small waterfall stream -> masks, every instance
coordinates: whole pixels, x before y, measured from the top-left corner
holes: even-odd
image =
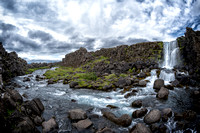
[[[35,77],[38,75],[42,76],[42,75],[47,69],[45,70],[38,70],[29,75],[21,76],[16,77],[13,81],[22,86],[21,88],[15,88],[22,94],[26,94],[28,97],[26,100],[32,99],[36,97],[41,99],[45,107],[43,116],[47,121],[51,116],[55,116],[59,125],[59,132],[71,131],[71,127],[69,123],[66,118],[68,110],[75,108],[81,108],[87,110],[92,108],[92,112],[99,115],[102,115],[100,110],[104,108],[108,105],[113,105],[119,108],[109,110],[116,114],[115,115],[119,116],[126,113],[131,116],[133,111],[140,109],[141,108],[132,108],[131,103],[135,100],[139,99],[142,100],[143,104],[142,108],[145,107],[149,110],[154,109],[172,108],[172,110],[176,112],[180,112],[186,109],[190,106],[190,99],[188,93],[189,90],[187,90],[176,88],[169,93],[168,100],[164,101],[161,101],[156,98],[156,93],[153,88],[153,82],[157,79],[156,70],[151,70],[151,75],[145,79],[149,81],[146,87],[137,87],[131,88],[131,90],[125,93],[121,93],[122,90],[118,88],[116,91],[104,92],[96,90],[84,89],[73,89],[69,88],[69,85],[65,85],[61,83],[58,83],[50,85],[47,84],[47,80],[37,81]],[[179,50],[177,46],[176,42],[171,42],[167,43],[164,43],[164,61],[162,65],[162,69],[159,78],[163,79],[167,84],[171,81],[175,80],[174,72],[172,68],[179,63],[177,60],[179,57]],[[171,133],[174,128],[175,128],[175,124],[173,120],[169,120],[166,125]],[[137,90],[137,94],[126,99],[124,96],[133,90]],[[143,122],[143,118],[133,119],[131,127],[138,122]],[[27,82],[23,82],[23,78],[29,76],[31,80]],[[75,99],[77,102],[71,102],[71,99]],[[120,127],[118,133],[122,132]],[[128,131],[123,129],[123,132]]]
[[[175,73],[172,69],[175,67],[173,66],[179,65],[180,61],[180,57],[179,48],[176,41],[171,41],[173,42],[164,42],[163,50],[164,56],[164,60],[161,66],[163,69],[161,70],[159,78],[164,80],[166,84],[169,84],[170,81],[174,81],[175,80],[175,76],[174,72]]]

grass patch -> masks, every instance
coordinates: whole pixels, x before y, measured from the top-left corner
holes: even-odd
[[[97,78],[96,73],[91,72],[89,73],[77,73],[73,76],[76,77],[77,77],[81,79],[91,80],[96,81]]]
[[[47,69],[51,67],[48,66],[43,66],[45,67],[33,68],[27,69],[29,70],[25,73],[28,74],[35,72],[34,71],[42,69]]]
[[[123,74],[123,73],[119,75],[119,77],[123,77],[124,78],[128,76],[127,74]]]
[[[106,81],[107,80],[116,78],[118,77],[114,74],[109,74],[111,75],[105,76]]]

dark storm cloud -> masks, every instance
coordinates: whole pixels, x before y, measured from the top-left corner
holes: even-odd
[[[31,55],[36,54],[41,56],[45,55],[45,57],[51,55],[65,54],[80,48],[80,47],[84,47],[90,51],[96,50],[103,47],[107,48],[125,44],[128,45],[141,42],[158,40],[163,41],[175,39],[179,36],[183,35],[187,26],[194,28],[196,30],[200,30],[200,0],[194,0],[190,1],[184,0],[175,0],[177,1],[167,0],[162,1],[158,0],[115,0],[111,1],[103,0],[99,1],[65,0],[62,1],[54,0],[0,0],[0,39],[9,51],[16,51],[24,54],[24,55],[32,53]]]
[[[39,31],[30,31],[28,32],[28,36],[33,39],[39,39],[44,42],[52,40],[53,38],[50,34],[42,31],[37,30]]]
[[[124,42],[114,38],[110,39],[112,38],[107,38],[102,40],[103,45],[102,48],[107,48],[114,47],[119,45],[123,45],[124,43]]]
[[[15,30],[17,29],[17,27],[11,24],[7,24],[3,23],[0,21],[0,29],[4,32]]]
[[[16,4],[15,0],[1,0],[0,3],[1,5],[2,3],[3,7],[7,9],[12,11],[16,11],[18,9],[14,6],[16,6]]]
[[[42,47],[35,42],[31,40],[17,34],[14,34],[10,36],[9,39],[8,38],[5,42],[5,47],[10,51],[14,50],[15,51],[14,49],[17,49],[15,50],[20,52],[23,51],[27,51],[31,50],[32,51],[36,51],[40,49]]]

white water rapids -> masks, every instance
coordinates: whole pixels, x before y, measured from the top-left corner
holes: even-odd
[[[168,100],[164,101],[158,100],[156,97],[156,93],[153,88],[153,82],[157,79],[156,70],[151,70],[151,75],[145,79],[149,81],[146,87],[137,87],[131,88],[131,90],[123,94],[119,88],[115,91],[108,92],[104,92],[96,90],[82,89],[73,89],[69,88],[69,85],[63,85],[62,83],[58,83],[51,85],[47,85],[47,80],[37,81],[35,80],[36,75],[41,75],[47,70],[38,70],[32,73],[31,81],[23,82],[23,78],[28,76],[28,75],[16,77],[14,81],[23,87],[16,89],[22,94],[26,94],[29,98],[24,100],[32,99],[36,97],[41,99],[45,107],[45,110],[43,115],[45,119],[49,119],[53,114],[56,118],[59,124],[59,132],[64,131],[70,131],[71,129],[69,125],[66,125],[65,119],[66,113],[69,109],[76,108],[81,108],[85,109],[93,108],[92,112],[97,114],[102,115],[100,110],[104,108],[108,105],[113,105],[118,107],[117,109],[113,109],[109,110],[119,116],[123,114],[127,114],[131,115],[134,111],[140,109],[131,107],[131,103],[135,100],[139,99],[142,100],[143,104],[142,108],[146,107],[148,110],[155,109],[172,108],[173,111],[179,112],[183,110],[187,109],[190,104],[190,99],[187,90],[176,88],[169,93]],[[171,69],[178,64],[178,56],[179,50],[177,46],[176,42],[170,42],[168,43],[164,43],[164,61],[162,65],[163,69],[160,74],[160,78],[164,79],[166,83],[175,80],[174,71]],[[166,125],[171,133],[175,127],[174,119],[169,119]],[[124,94],[125,95],[133,90],[137,90],[136,95],[128,98],[124,98]],[[143,118],[133,119],[131,127],[138,122],[143,122]],[[75,99],[77,102],[73,103],[72,104],[71,99]]]

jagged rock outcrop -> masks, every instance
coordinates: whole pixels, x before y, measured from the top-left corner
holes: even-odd
[[[188,84],[195,85],[200,82],[200,31],[193,31],[193,29],[188,27],[186,29],[185,36],[184,36],[177,38],[178,44],[179,45],[182,58],[184,61],[183,65],[182,67],[188,71],[191,79],[193,79],[189,81],[191,82],[187,82]],[[194,82],[193,80],[197,80],[199,82]],[[178,78],[181,80],[182,80],[182,78]],[[185,78],[184,76],[183,78]]]
[[[123,45],[112,48],[106,48],[108,49],[103,48],[95,52],[86,52],[88,51],[84,48],[81,48],[78,50],[72,53],[66,55],[62,62],[64,66],[77,67],[95,59],[101,56],[109,58],[110,61],[113,62],[123,62],[121,61],[128,62],[135,62],[139,61],[148,62],[156,62],[160,59],[162,58],[163,43],[161,42],[144,42],[146,43],[142,43],[134,44],[129,46],[127,45]]]
[[[23,75],[24,75],[27,69],[27,62],[23,59],[17,56],[16,52],[14,52],[8,53],[3,47],[2,43],[0,41],[0,68],[2,75],[4,81],[6,81],[16,76]]]

